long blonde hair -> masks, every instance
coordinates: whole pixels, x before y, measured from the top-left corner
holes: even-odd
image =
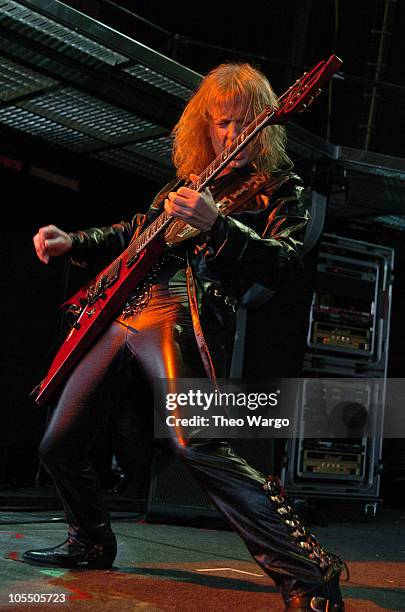
[[[191,173],[199,174],[216,158],[209,135],[209,122],[214,112],[219,109],[234,107],[247,117],[252,119],[260,113],[266,105],[277,107],[277,98],[267,78],[258,70],[247,63],[224,63],[212,70],[203,80],[195,93],[190,100],[173,131],[173,160],[179,178],[187,179]],[[258,171],[270,173],[279,168],[293,165],[285,150],[286,136],[284,127],[277,125],[272,125],[263,129],[257,138],[254,157],[251,161]]]

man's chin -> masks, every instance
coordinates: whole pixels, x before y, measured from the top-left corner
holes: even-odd
[[[239,159],[234,159],[230,162],[229,162],[222,172],[221,171],[220,176],[225,176],[223,175],[228,174],[233,170],[242,168],[248,164],[249,163],[249,159],[245,159],[237,160]]]
[[[247,159],[249,158],[242,158],[240,159],[236,158],[232,160],[229,165],[232,168],[241,168],[247,165],[249,160]]]

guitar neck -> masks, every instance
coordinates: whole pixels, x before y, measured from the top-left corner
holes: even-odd
[[[265,107],[263,111],[256,117],[251,122],[225,150],[211,162],[208,166],[188,187],[198,192],[208,186],[239,152],[251,142],[262,129],[271,124],[285,124],[293,114],[307,109],[321,91],[321,87],[326,83],[341,66],[342,62],[337,56],[332,55],[327,61],[320,61],[310,72],[306,73],[278,99],[278,108]],[[127,249],[129,263],[133,261],[150,241],[174,219],[164,211],[132,242]]]
[[[221,154],[214,159],[211,163],[189,187],[196,191],[202,191],[211,181],[215,179],[236,155],[251,142],[262,129],[271,123],[271,120],[275,113],[270,107],[266,107],[237,137]]]

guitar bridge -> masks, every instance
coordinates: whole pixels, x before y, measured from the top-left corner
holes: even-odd
[[[97,281],[94,285],[92,285],[88,288],[86,296],[88,305],[91,305],[99,299],[105,297],[104,292],[107,286],[108,280],[108,276],[102,275]]]
[[[121,259],[118,259],[111,265],[108,271],[106,286],[106,288],[110,287],[118,278],[121,267],[122,261]]]

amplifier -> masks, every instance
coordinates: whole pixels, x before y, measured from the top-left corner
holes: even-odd
[[[318,475],[335,475],[360,476],[362,472],[362,453],[353,453],[347,454],[310,450],[304,450],[303,457],[302,468],[298,474],[302,475],[310,473]]]
[[[330,234],[323,234],[319,247],[313,300],[311,305],[307,339],[307,349],[304,361],[304,369],[306,373],[315,372],[325,374],[356,376],[369,370],[371,375],[382,376],[387,366],[392,283],[392,274],[394,262],[394,250],[386,247]]]
[[[358,481],[364,479],[365,469],[365,452],[367,444],[367,439],[344,439],[340,440],[336,439],[310,439],[300,440],[298,444],[298,456],[297,475],[302,478],[317,479],[345,480],[350,481]]]
[[[370,328],[363,328],[333,323],[315,321],[313,326],[312,335],[312,341],[313,345],[324,345],[331,348],[336,347],[343,347],[347,349],[363,351],[369,352],[370,348],[371,334]]]
[[[321,352],[331,352],[367,356],[371,356],[375,350],[376,342],[376,309],[380,277],[380,267],[379,262],[367,260],[358,260],[346,253],[339,253],[328,251],[319,254],[319,259],[317,268],[316,289],[310,315],[310,325],[308,337],[308,346]]]

